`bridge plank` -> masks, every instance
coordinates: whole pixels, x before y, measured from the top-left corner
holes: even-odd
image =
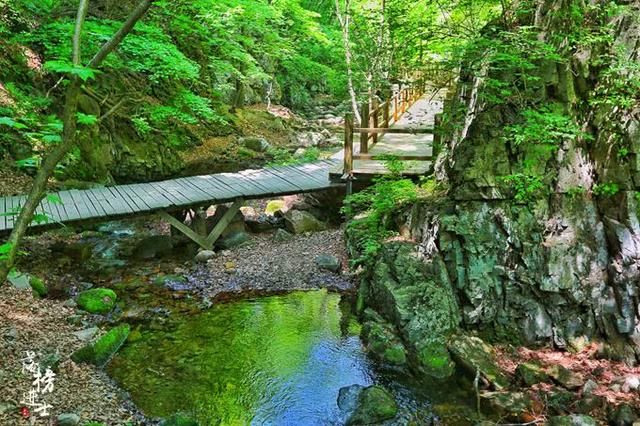
[[[79,211],[68,191],[60,191],[58,194],[63,203],[62,205],[64,209],[67,216],[68,221],[78,220],[81,216]]]
[[[127,200],[129,205],[137,211],[143,211],[151,209],[144,201],[141,197],[138,197],[130,192],[129,184],[120,186],[108,187],[110,191],[119,193],[121,196]]]

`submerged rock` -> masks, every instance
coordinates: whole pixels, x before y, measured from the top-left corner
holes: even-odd
[[[338,398],[337,402],[338,406],[343,412],[351,414],[355,411],[357,407],[360,394],[365,387],[366,386],[355,384],[354,385],[343,387],[339,389]]]
[[[87,345],[73,353],[71,357],[74,362],[79,363],[88,363],[93,364],[99,367],[103,367],[120,348],[126,340],[130,332],[130,326],[127,324],[123,324],[112,329],[99,339],[93,344]]]
[[[76,300],[78,307],[90,313],[105,314],[111,311],[115,305],[117,297],[115,292],[113,290],[104,288],[97,288],[84,291],[79,294]]]
[[[312,232],[323,231],[327,229],[327,225],[320,221],[311,214],[305,211],[295,210],[289,210],[284,216],[286,230],[294,234],[300,234],[308,232]]]

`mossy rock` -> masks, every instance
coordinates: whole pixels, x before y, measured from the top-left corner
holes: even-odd
[[[450,339],[448,343],[448,348],[454,358],[455,362],[465,369],[469,374],[474,375],[479,371],[481,375],[497,389],[503,389],[509,385],[509,381],[505,375],[496,364],[494,351],[492,347],[481,339],[477,337],[464,334],[457,334]]]
[[[74,362],[79,363],[88,363],[93,364],[99,367],[103,367],[120,348],[128,338],[130,331],[130,326],[127,324],[123,324],[112,329],[94,343],[87,345],[73,353],[71,357]]]
[[[97,288],[84,291],[79,294],[76,301],[80,308],[90,313],[99,314],[105,314],[111,311],[115,305],[117,297],[116,293],[113,290],[104,288]]]
[[[44,280],[41,279],[37,277],[31,276],[29,282],[30,285],[33,291],[33,294],[37,297],[43,298],[47,296],[48,290],[45,284]]]
[[[549,380],[549,376],[545,372],[539,365],[532,363],[522,363],[517,366],[516,371],[516,376],[524,385],[528,386],[532,386],[539,383],[545,382]]]
[[[367,345],[367,349],[374,354],[378,358],[385,363],[398,366],[406,364],[407,359],[404,347],[394,333],[392,328],[388,323],[378,322],[382,319],[366,321],[362,328],[362,337]],[[371,311],[369,308],[367,312]]]
[[[174,415],[166,419],[160,423],[160,426],[199,426],[199,423],[195,420],[185,415],[181,414],[174,414]]]
[[[272,200],[267,203],[265,210],[266,215],[273,215],[277,212],[282,210],[285,206],[285,204],[284,200]]]
[[[174,284],[187,284],[188,282],[187,278],[181,275],[166,274],[168,275],[161,275],[157,277],[153,280],[153,284],[163,286]]]
[[[439,379],[444,379],[452,376],[455,371],[455,363],[452,361],[445,345],[435,341],[423,343],[418,351],[418,359],[420,362],[420,367],[426,375]]]
[[[398,410],[398,406],[395,400],[391,394],[383,388],[379,386],[372,386],[362,389],[358,398],[358,403],[354,412],[347,421],[347,425],[361,425],[378,424],[384,421],[392,419],[397,415]]]

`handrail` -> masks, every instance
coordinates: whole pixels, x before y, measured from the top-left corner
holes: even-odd
[[[361,115],[362,119],[359,127],[355,127],[352,114],[346,114],[345,119],[344,168],[344,177],[348,180],[353,177],[353,159],[362,155],[362,158],[369,158],[369,140],[373,140],[373,144],[377,143],[379,134],[391,133],[400,134],[414,134],[433,133],[433,129],[429,128],[417,129],[409,129],[390,128],[391,125],[397,123],[400,118],[424,93],[426,89],[426,80],[420,79],[411,86],[402,89],[395,93],[393,97],[381,103],[374,100],[370,103],[364,102],[361,107]],[[360,133],[360,154],[353,156],[353,140],[354,132]]]

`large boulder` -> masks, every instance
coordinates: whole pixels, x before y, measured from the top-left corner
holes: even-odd
[[[250,150],[261,153],[266,152],[270,149],[270,145],[267,140],[263,137],[255,136],[248,137],[243,137],[239,138],[239,144]]]
[[[99,314],[105,314],[111,311],[115,305],[117,299],[117,295],[113,290],[104,288],[97,288],[80,292],[76,300],[78,307],[90,313]]]
[[[308,232],[313,232],[327,230],[327,225],[320,221],[311,214],[305,211],[295,210],[290,210],[284,214],[285,226],[288,231],[295,234],[300,234]]]

